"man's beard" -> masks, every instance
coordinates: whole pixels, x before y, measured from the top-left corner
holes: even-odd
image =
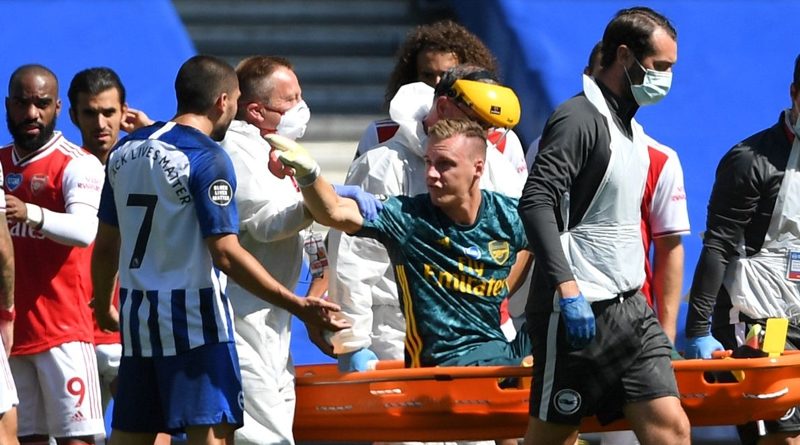
[[[224,139],[228,129],[233,119],[231,118],[226,122],[222,122],[217,124],[211,131],[209,137],[216,142],[220,142]]]
[[[8,129],[14,141],[15,146],[25,151],[34,151],[40,148],[49,141],[53,134],[56,124],[56,119],[55,115],[49,125],[45,125],[37,124],[39,128],[39,134],[35,136],[31,136],[27,135],[22,127],[27,125],[29,121],[23,122],[15,126],[7,113],[6,117]]]

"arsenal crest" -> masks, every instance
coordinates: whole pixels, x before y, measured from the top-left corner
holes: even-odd
[[[36,174],[32,176],[31,183],[31,190],[34,195],[38,194],[42,190],[44,189],[47,183],[48,177],[47,175],[40,174]]]
[[[497,263],[498,265],[502,265],[509,259],[510,253],[510,247],[508,241],[501,241],[493,240],[488,243],[488,249],[491,256]]]
[[[17,189],[20,185],[22,181],[22,175],[18,173],[11,173],[6,176],[6,185],[9,191],[13,191]]]

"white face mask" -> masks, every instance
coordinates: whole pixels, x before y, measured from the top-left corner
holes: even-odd
[[[637,85],[632,84],[632,83],[626,67],[625,72],[631,86],[631,91],[636,102],[641,106],[654,104],[662,100],[667,94],[671,88],[672,76],[672,72],[649,69],[644,68],[638,60],[634,59],[639,66],[644,72],[643,84]]]
[[[301,138],[304,134],[308,123],[310,119],[310,109],[302,99],[294,106],[282,114],[276,129],[277,134],[288,138],[294,140]]]

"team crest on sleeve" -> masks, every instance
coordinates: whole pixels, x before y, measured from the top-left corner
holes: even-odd
[[[44,189],[48,179],[48,175],[38,174],[34,174],[31,179],[31,190],[33,194],[37,194]]]
[[[211,184],[208,189],[208,195],[210,200],[215,204],[221,206],[227,206],[233,199],[233,190],[230,184],[226,181],[222,179],[218,179]]]
[[[501,241],[493,240],[488,243],[488,249],[491,256],[497,263],[498,265],[502,265],[509,259],[510,255],[510,247],[508,241]]]
[[[6,176],[6,183],[8,190],[13,191],[19,187],[22,182],[23,178],[21,174],[17,173],[13,173]]]

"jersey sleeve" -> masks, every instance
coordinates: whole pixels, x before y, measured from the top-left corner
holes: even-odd
[[[105,177],[104,183],[101,194],[101,197],[98,212],[98,217],[101,222],[117,227],[119,226],[117,213],[113,193],[113,188],[110,183],[108,177]]]
[[[524,182],[528,174],[528,169],[522,143],[516,133],[511,130],[506,131],[501,129],[501,135],[505,135],[503,137],[505,143],[505,147],[502,153],[507,158],[514,168],[521,181]]]
[[[671,153],[666,162],[657,181],[653,196],[650,218],[650,225],[653,239],[671,235],[681,235],[689,233],[690,229],[684,184],[683,173],[677,154]]]
[[[234,198],[236,186],[236,178],[231,161],[227,154],[221,148],[218,150],[207,150],[203,156],[199,156],[192,161],[189,185],[200,226],[202,236],[206,238],[212,236],[224,234],[238,234],[238,213]]]
[[[355,233],[356,236],[373,238],[388,246],[393,244],[400,243],[405,239],[409,231],[411,224],[411,219],[408,214],[411,201],[408,197],[390,197],[383,204],[383,209],[379,213],[378,217],[371,221],[364,220],[364,223],[361,229]]]
[[[86,155],[74,159],[69,163],[65,169],[62,181],[64,202],[67,210],[74,204],[84,204],[94,209],[98,208],[105,176],[102,165],[96,157],[91,155]]]

